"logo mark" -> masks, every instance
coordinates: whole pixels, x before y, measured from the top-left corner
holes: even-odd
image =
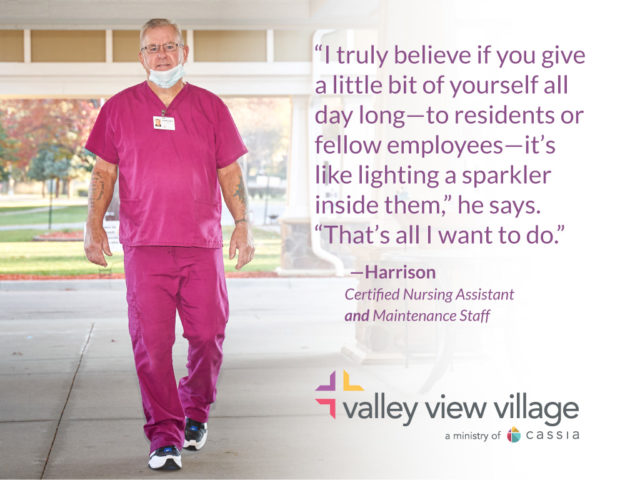
[[[521,434],[518,429],[514,426],[508,431],[507,436],[507,440],[512,443],[514,443],[518,442],[521,438]]]
[[[359,385],[351,385],[349,381],[349,375],[346,371],[343,371],[343,390],[346,391],[364,391],[364,388]]]
[[[319,385],[316,389],[316,391],[335,391],[335,387],[336,383],[335,381],[336,373],[337,372],[333,371],[330,376],[330,380],[328,385]]]
[[[335,419],[336,417],[336,400],[334,399],[316,399],[317,402],[322,405],[329,405],[329,411],[331,416]]]
[[[362,386],[350,383],[349,375],[346,370],[343,370],[343,391],[349,392],[352,391],[365,391]],[[316,398],[316,403],[323,405],[329,405],[329,413],[335,420],[336,416],[336,398]],[[329,383],[324,385],[319,385],[316,389],[316,391],[336,391],[336,371],[334,370],[329,377]]]

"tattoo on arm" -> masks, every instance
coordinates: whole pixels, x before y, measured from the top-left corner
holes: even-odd
[[[91,192],[89,201],[92,208],[95,204],[95,203],[103,198],[105,189],[105,184],[102,172],[94,171],[91,178],[91,182],[90,186]]]
[[[247,204],[247,194],[246,190],[242,176],[240,176],[239,181],[239,183],[237,184],[235,192],[233,194],[234,197],[238,197],[238,198],[244,207],[246,208]]]

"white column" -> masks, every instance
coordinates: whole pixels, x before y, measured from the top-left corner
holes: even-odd
[[[30,30],[26,28],[23,32],[23,40],[24,54],[23,52],[24,59],[24,63],[31,63],[31,39]]]
[[[195,52],[194,41],[194,30],[190,28],[187,32],[187,44],[189,48],[189,55],[187,59],[187,63],[190,64],[194,63]]]
[[[292,106],[291,133],[289,155],[287,169],[287,205],[281,220],[295,220],[309,219],[309,170],[308,147],[308,130],[309,100],[308,96],[291,96]]]
[[[105,55],[105,63],[113,63],[113,32],[110,28],[105,31],[105,50],[106,48]]]
[[[266,62],[270,63],[274,62],[274,30],[268,29],[266,32]]]

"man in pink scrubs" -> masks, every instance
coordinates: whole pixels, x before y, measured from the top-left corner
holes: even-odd
[[[119,173],[120,211],[120,239],[124,249],[129,325],[146,422],[144,430],[150,442],[149,467],[157,470],[180,469],[182,447],[199,450],[206,442],[209,408],[216,396],[216,383],[222,360],[222,347],[228,315],[228,304],[222,255],[221,212],[220,190],[236,224],[230,242],[229,257],[238,255],[237,270],[252,260],[254,249],[248,218],[247,195],[241,170],[236,160],[247,151],[227,107],[216,95],[183,81],[183,66],[189,54],[178,27],[166,19],[151,19],[141,29],[139,59],[147,74],[147,80],[122,91],[110,98],[101,109],[86,146],[98,158],[92,174],[85,244],[86,257],[93,263],[106,266],[105,254],[112,255],[102,223]],[[172,362],[176,309],[179,314],[189,345],[187,375],[176,385]]]

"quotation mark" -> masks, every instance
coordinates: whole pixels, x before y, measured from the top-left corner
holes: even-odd
[[[329,50],[329,46],[324,47],[322,44],[315,44],[314,47],[314,51],[320,53],[324,53],[324,58],[322,58],[323,62],[327,64],[329,63],[330,59],[329,60],[330,55]]]

